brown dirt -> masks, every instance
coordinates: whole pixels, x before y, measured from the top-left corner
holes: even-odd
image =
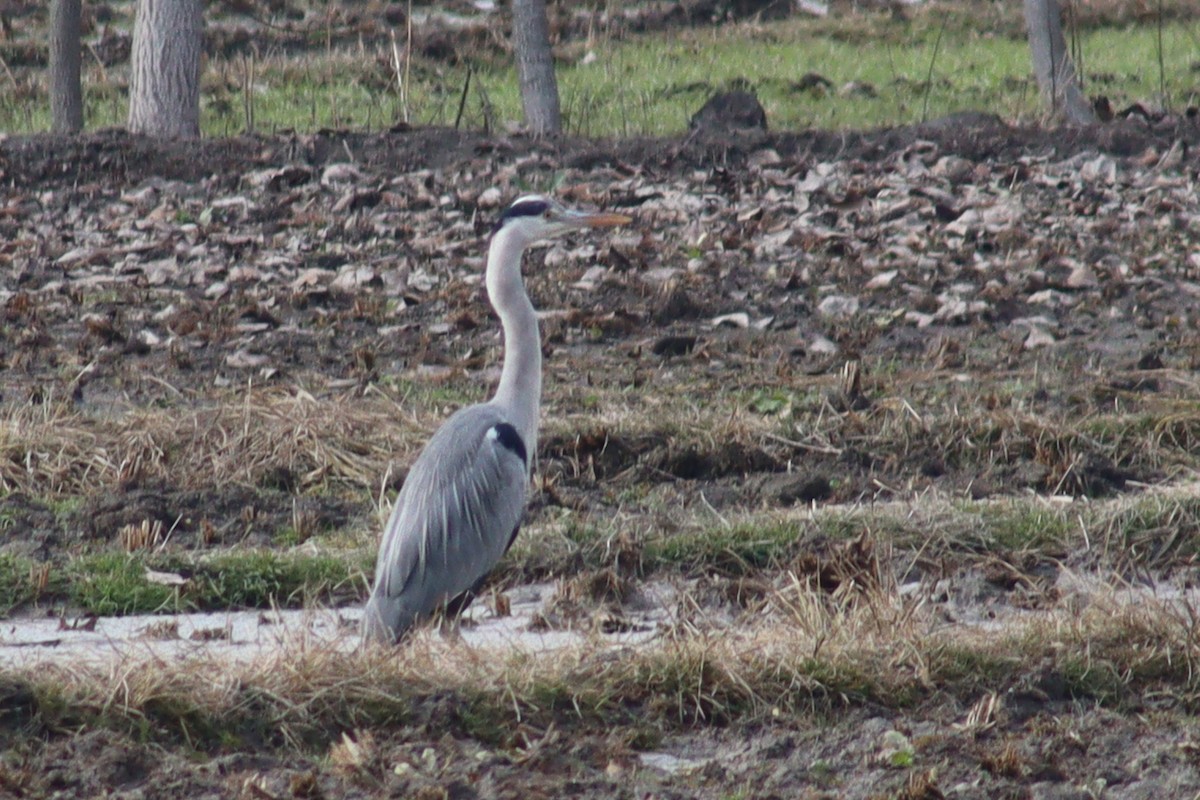
[[[983,730],[955,729],[964,709],[956,703],[940,703],[914,714],[892,715],[861,709],[754,726],[684,732],[556,730],[518,729],[489,742],[447,731],[444,720],[396,729],[387,739],[369,739],[369,762],[362,767],[339,765],[339,744],[334,744],[328,761],[275,749],[208,754],[198,758],[182,750],[138,741],[134,736],[101,730],[37,740],[11,740],[0,778],[5,793],[12,797],[276,798],[348,798],[397,797],[463,798],[588,797],[719,798],[733,796],[764,798],[911,797],[998,798],[1191,797],[1200,789],[1193,744],[1200,730],[1192,719],[1126,716],[1085,708],[1039,691],[1025,696],[1024,705]],[[889,745],[898,734],[911,747],[914,769],[893,765]],[[640,760],[647,741],[654,741],[653,751],[678,758],[667,770]]]
[[[1196,209],[1171,188],[1196,177],[1200,127],[1185,118],[1066,131],[1009,128],[983,117],[863,134],[803,132],[681,140],[572,141],[427,130],[160,143],[112,131],[78,138],[10,137],[0,142],[0,176],[7,189],[0,212],[0,394],[6,414],[67,413],[86,435],[139,408],[200,415],[250,383],[277,394],[362,399],[396,375],[480,397],[497,354],[494,322],[471,278],[493,208],[480,202],[484,189],[499,185],[506,197],[560,175],[574,201],[624,209],[640,219],[635,232],[588,252],[538,250],[526,269],[538,306],[560,312],[546,322],[549,429],[541,442],[540,469],[551,483],[531,512],[558,501],[604,515],[621,488],[669,484],[722,510],[905,496],[932,488],[971,497],[1030,492],[1093,497],[1134,491],[1194,466],[1191,418],[1200,348],[1196,325]],[[985,730],[952,732],[980,697],[936,697],[895,715],[835,701],[810,715],[719,728],[688,720],[672,731],[599,731],[566,717],[558,729],[481,732],[427,708],[377,742],[367,769],[338,767],[339,730],[306,752],[235,742],[201,751],[129,732],[43,730],[23,713],[27,698],[0,701],[7,750],[0,785],[9,796],[282,797],[1182,797],[1200,792],[1193,720],[1156,712],[1152,699],[1122,716],[1063,693],[1051,675],[1043,684],[1012,688],[1002,717]],[[61,508],[36,483],[0,496],[5,548],[46,558],[149,518],[174,527],[176,546],[265,543],[301,509],[320,529],[370,520],[380,476],[306,454],[219,486],[171,468],[188,454],[145,446],[145,461],[57,475],[79,504]],[[768,417],[790,401],[801,427],[770,437],[659,426],[650,399],[739,393]],[[1065,421],[1101,415],[1115,403],[1142,410],[1178,402],[1183,411],[1157,432],[1160,449],[1069,433]],[[629,391],[631,412],[580,416],[581,400],[591,391]],[[1015,220],[951,230],[969,212],[985,213],[1015,194],[1026,208]],[[0,477],[20,488],[42,454],[6,449]],[[887,765],[885,735],[896,730],[913,745],[915,770]],[[841,177],[809,191],[807,221],[794,184],[833,165]],[[670,752],[690,765],[676,776],[641,763],[641,751]],[[947,397],[980,413],[912,424]],[[330,474],[354,488],[306,491]],[[593,288],[581,288],[587,267],[608,268]],[[712,325],[713,318],[741,312],[750,324]],[[842,579],[815,563],[807,570],[820,583]],[[855,299],[859,310],[841,315],[829,298]],[[866,282],[893,267],[899,276],[867,291]],[[761,242],[791,228],[795,234],[772,251]],[[744,604],[754,588],[742,578],[733,593]],[[608,584],[575,587],[584,603]],[[662,267],[677,270],[667,281],[643,277]],[[842,376],[846,362],[858,362],[859,380]],[[1050,339],[1030,343],[1031,325]]]

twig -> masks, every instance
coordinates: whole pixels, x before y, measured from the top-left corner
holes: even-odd
[[[244,119],[245,132],[253,135],[255,128],[255,116],[253,90],[255,71],[255,59],[253,49],[248,56],[244,53],[241,58],[243,71],[242,84]]]
[[[407,84],[402,69],[401,58],[395,32],[393,29],[390,33],[391,37],[391,47],[394,72],[400,99],[402,119],[406,124],[408,121]]]
[[[177,528],[182,519],[183,515],[181,512],[177,517],[163,539],[156,548],[156,553],[161,553],[168,543],[174,532]]]
[[[839,456],[843,453],[843,449],[827,445],[814,445],[787,438],[776,434],[768,433],[761,434],[768,439],[800,449],[818,453]]]
[[[96,63],[100,73],[100,82],[107,86],[109,82],[106,68],[93,43],[87,42],[86,46],[93,57]]]
[[[405,92],[402,98],[402,107],[405,123],[409,123],[408,88],[411,84],[411,72],[413,37],[412,12],[412,0],[408,0],[406,16],[406,45],[404,79],[405,88]]]
[[[454,128],[458,130],[464,113],[473,71],[472,65],[468,64],[466,77],[460,98],[457,112],[454,123]]]
[[[1157,56],[1159,71],[1160,97],[1164,111],[1169,111],[1169,105],[1165,80],[1165,69],[1163,39],[1163,5],[1162,0],[1159,0],[1158,5],[1157,28]]]
[[[943,19],[937,35],[926,78],[921,119],[922,124],[927,121],[927,114],[929,98],[932,87],[932,77],[939,52],[941,43],[950,15],[943,15]]]
[[[1071,36],[1070,46],[1071,56],[1076,66],[1077,78],[1081,92],[1085,89],[1086,81],[1084,60],[1081,36],[1079,34],[1079,25],[1074,2],[1068,2],[1066,7],[1068,18],[1068,25]]]
[[[172,392],[179,397],[183,397],[184,395],[182,391],[165,380],[149,373],[145,373],[141,376],[156,383],[157,383]]]
[[[705,508],[713,514],[722,524],[726,530],[732,530],[733,526],[728,520],[715,509],[707,499],[702,490],[700,493],[700,498]]]
[[[2,67],[9,80],[12,84],[14,88],[18,86],[15,76],[6,60],[0,54],[0,67]]]

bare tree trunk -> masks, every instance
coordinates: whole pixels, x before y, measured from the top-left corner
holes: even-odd
[[[81,0],[53,0],[50,11],[50,99],[53,133],[75,134],[83,128],[83,108],[81,82]]]
[[[513,0],[513,29],[515,56],[526,125],[534,132],[540,134],[552,134],[561,132],[561,116],[558,92],[549,37],[549,28],[545,0]]]
[[[1097,122],[1095,112],[1080,88],[1079,81],[1064,38],[1061,22],[1061,10],[1058,0],[1024,0],[1024,10],[1035,75],[1041,91],[1050,103],[1054,113],[1063,115],[1067,121],[1077,124]]]
[[[128,127],[133,132],[162,137],[183,138],[199,136],[199,94],[203,24],[201,0],[138,0],[132,47],[129,114]]]

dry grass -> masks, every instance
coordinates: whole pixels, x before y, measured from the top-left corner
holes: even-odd
[[[187,489],[233,485],[258,486],[283,472],[302,488],[333,482],[344,482],[375,488],[390,458],[406,464],[427,433],[400,412],[381,392],[370,398],[316,398],[306,392],[256,392],[212,400],[201,409],[139,408],[114,417],[87,417],[65,404],[9,406],[0,424],[0,492],[23,491],[37,496],[82,494],[142,481],[162,481]]]
[[[583,394],[568,381],[550,383],[539,471],[550,488],[559,483],[576,486],[652,484],[680,479],[705,479],[806,467],[831,473],[846,485],[841,500],[920,487],[941,470],[961,481],[973,475],[999,494],[1028,489],[1041,493],[1093,496],[1111,493],[1128,476],[1149,483],[1199,468],[1200,410],[1193,403],[1165,396],[1147,397],[1120,415],[1020,409],[1001,398],[979,403],[974,390],[956,388],[949,379],[915,375],[873,378],[864,407],[859,409],[824,378],[758,388],[689,385],[684,392],[665,384],[653,393],[630,394],[623,385],[597,385]],[[280,486],[301,491],[341,484],[377,493],[380,481],[408,463],[449,410],[434,397],[407,396],[397,401],[381,390],[319,398],[300,389],[233,393],[207,399],[201,407],[139,408],[104,417],[83,415],[66,403],[8,406],[0,423],[0,492],[22,491],[37,497],[86,494],[155,480],[181,489]],[[764,392],[775,398],[781,408],[765,414],[755,411]],[[952,388],[930,396],[929,385]]]
[[[130,658],[109,667],[48,665],[8,673],[5,681],[32,690],[31,714],[50,730],[98,724],[170,736],[198,748],[244,738],[292,747],[328,747],[342,730],[357,732],[339,757],[359,769],[373,769],[368,755],[371,729],[412,724],[509,746],[508,735],[519,726],[641,724],[672,727],[800,715],[866,702],[894,709],[950,696],[963,703],[962,731],[971,735],[1003,718],[1005,692],[1057,682],[1064,698],[1086,699],[1116,706],[1139,703],[1148,691],[1190,708],[1197,701],[1196,658],[1200,650],[1200,618],[1189,603],[1141,597],[1135,602],[1117,590],[1092,596],[1085,607],[1070,603],[1038,616],[1013,615],[992,626],[948,625],[938,611],[887,586],[864,591],[812,592],[792,581],[773,594],[771,613],[758,612],[719,630],[683,622],[664,628],[655,640],[636,648],[615,649],[596,638],[561,650],[537,653],[477,647],[426,632],[400,648],[345,649],[335,644],[294,641],[255,663],[232,665],[208,655],[177,663]]]

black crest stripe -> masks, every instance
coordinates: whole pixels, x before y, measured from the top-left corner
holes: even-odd
[[[549,204],[545,200],[537,199],[523,199],[515,202],[502,214],[503,219],[524,216],[538,216],[542,214],[549,208]]]
[[[520,435],[514,427],[508,423],[498,423],[494,428],[496,439],[499,444],[517,455],[521,460],[523,464],[527,464],[527,451],[524,443]]]
[[[533,216],[540,216],[549,208],[549,204],[544,200],[531,198],[527,199],[520,199],[507,208],[498,219],[492,229],[493,234],[499,231],[508,220],[520,217]]]

